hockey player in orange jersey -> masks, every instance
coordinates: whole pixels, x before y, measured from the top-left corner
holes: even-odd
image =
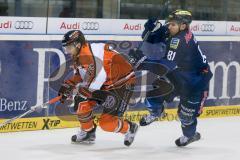
[[[115,51],[110,49],[108,45],[103,43],[88,43],[85,38],[82,32],[78,30],[72,30],[65,34],[62,41],[62,45],[65,53],[70,54],[74,64],[74,75],[69,79],[64,81],[59,90],[58,94],[62,96],[61,102],[64,102],[70,95],[74,88],[78,90],[78,93],[75,97],[76,112],[81,126],[80,132],[72,136],[72,142],[93,142],[95,139],[96,126],[93,120],[93,107],[100,103],[101,107],[103,107],[103,112],[100,117],[99,121],[99,125],[104,131],[120,133],[124,134],[124,144],[129,147],[133,141],[138,128],[137,124],[124,119],[123,120],[123,115],[126,110],[129,101],[132,94],[132,87],[134,86],[135,82],[132,66],[124,57]],[[100,101],[92,99],[93,95],[100,97],[101,100],[104,99],[104,101]],[[110,95],[105,95],[97,91],[105,91]],[[128,76],[127,80],[123,79]]]

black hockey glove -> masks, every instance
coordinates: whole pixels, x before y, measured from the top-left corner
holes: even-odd
[[[145,30],[149,31],[153,31],[156,26],[157,22],[156,24],[157,18],[149,18],[151,19],[147,19],[149,20],[144,24]]]
[[[143,61],[147,59],[147,58],[143,53],[141,50],[133,49],[131,49],[128,54],[129,58],[130,65],[131,63],[134,68],[138,68],[138,67]]]
[[[156,19],[158,18],[152,18],[148,19],[148,20],[144,25],[145,31],[147,31],[154,32],[162,27],[162,24]]]
[[[63,103],[64,103],[66,99],[72,95],[72,92],[75,87],[75,86],[69,83],[65,82],[61,85],[61,86],[58,92],[58,96],[61,96],[60,102]]]

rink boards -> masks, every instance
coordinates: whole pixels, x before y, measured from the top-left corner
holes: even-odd
[[[58,35],[0,35],[0,49],[1,47],[0,61],[0,118],[8,119],[25,112],[32,106],[39,105],[56,96],[59,85],[62,81],[70,75],[66,68],[68,59],[62,52],[60,43],[62,36]],[[231,116],[239,116],[240,112],[240,56],[239,52],[240,48],[240,37],[236,36],[200,36],[196,38],[198,39],[203,53],[207,55],[211,69],[215,75],[210,83],[210,88],[209,95],[204,112],[201,117],[205,118]],[[25,118],[18,120],[13,123],[0,128],[0,132],[4,132],[28,130],[35,130],[74,127],[79,125],[74,116],[62,117],[61,107],[65,109],[64,112],[68,115],[73,112],[70,110],[66,111],[68,108],[57,103],[38,111]],[[141,40],[139,36],[120,36],[112,35],[106,36],[101,35],[97,36],[86,36],[90,42],[102,42],[111,44],[119,53],[127,54],[130,49],[138,46]],[[138,121],[141,116],[146,113],[143,103],[142,105],[144,95],[140,94],[133,98],[131,102],[132,106],[126,116],[130,119]],[[157,58],[164,53],[164,46],[161,44],[156,45],[144,44],[143,50],[150,58]],[[176,98],[174,102],[168,105],[166,120],[176,120],[176,109],[178,102]],[[148,81],[148,77],[143,77],[140,83],[146,85]],[[138,102],[140,105],[132,105]],[[58,66],[62,66],[60,70]]]
[[[19,119],[15,121],[0,128],[0,133],[9,132],[23,131],[44,130],[54,129],[79,127],[79,121],[78,121],[76,116],[74,115],[69,115],[71,116],[55,117],[57,116],[47,117],[25,118]],[[218,106],[216,107],[205,107],[203,112],[200,118],[214,118],[223,117],[236,116],[240,116],[240,106]],[[124,117],[131,121],[138,122],[142,116],[148,113],[147,111],[130,111],[126,113],[125,113]],[[166,109],[166,113],[165,117],[159,118],[158,121],[178,121],[177,113],[177,109]],[[95,122],[97,122],[99,117],[95,117]],[[5,120],[0,120],[0,124],[1,123]]]

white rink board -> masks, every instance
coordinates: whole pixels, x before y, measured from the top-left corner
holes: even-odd
[[[47,19],[48,18],[38,17],[1,17],[0,15],[0,34],[22,34],[22,37],[26,36],[24,35],[27,34],[44,34],[46,33]]]
[[[240,141],[240,129],[239,125],[240,121],[240,117],[227,117],[227,118],[199,119],[198,131],[202,133],[202,139],[183,148],[179,148],[175,146],[174,142],[181,134],[180,123],[175,121],[169,122],[154,122],[151,126],[141,127],[132,146],[126,148],[123,144],[123,135],[114,133],[107,133],[98,128],[97,131],[97,139],[95,144],[91,145],[81,145],[71,144],[70,141],[71,136],[78,130],[76,129],[64,129],[9,133],[2,133],[0,137],[1,159],[6,160],[10,160],[14,159],[19,160],[64,160],[68,159],[95,160],[146,160],[150,159],[159,160],[226,160],[237,160],[240,156],[240,151],[239,147]]]
[[[44,34],[54,35],[52,34],[62,35],[70,30],[76,29],[81,30],[84,34],[93,35],[125,35],[140,36],[144,29],[144,25],[148,19],[114,19],[92,18],[58,18],[48,17],[50,18],[42,17],[14,17],[0,16],[0,34],[23,34],[21,35],[30,34],[39,34],[46,35]],[[190,30],[196,35],[212,35],[219,36],[223,35],[240,36],[240,22],[226,21],[194,21],[190,24]],[[165,23],[165,20],[158,20],[163,24]]]
[[[61,41],[63,37],[63,35],[37,35],[39,36],[33,35],[24,35],[26,36],[18,35],[1,35],[0,33],[0,41],[41,41],[53,41],[58,40],[56,41]],[[125,41],[142,41],[142,38],[139,36],[130,36],[112,35],[86,35],[86,39],[89,40],[106,40]],[[199,41],[240,41],[240,36],[196,36],[196,39]]]

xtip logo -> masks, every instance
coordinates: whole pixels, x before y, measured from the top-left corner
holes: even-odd
[[[58,120],[52,120],[48,118],[49,119],[43,119],[44,126],[43,124],[42,130],[47,129],[54,128],[52,127],[57,127],[60,123],[62,121]]]

